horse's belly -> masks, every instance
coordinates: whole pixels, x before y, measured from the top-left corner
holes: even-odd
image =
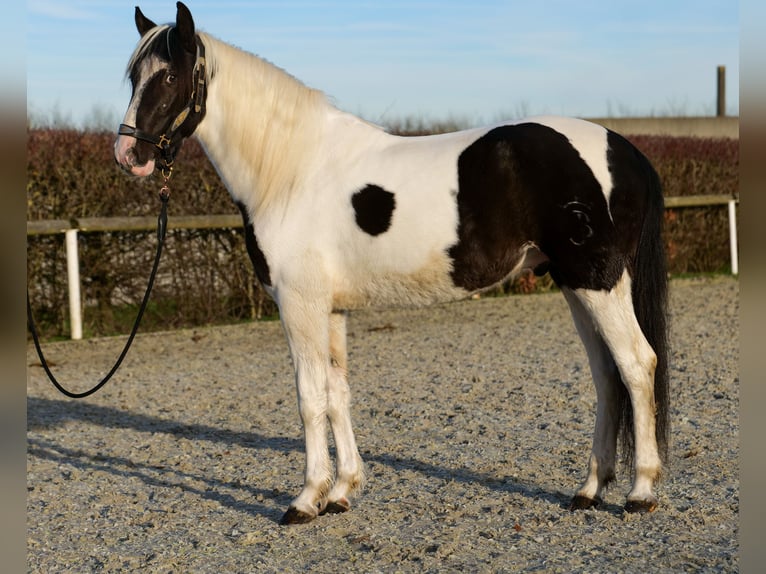
[[[356,269],[336,282],[333,294],[333,305],[336,310],[369,307],[425,306],[436,303],[458,300],[466,297],[471,294],[463,289],[454,285],[451,274],[452,262],[446,253],[435,253],[423,265],[410,272],[405,272],[393,269]]]

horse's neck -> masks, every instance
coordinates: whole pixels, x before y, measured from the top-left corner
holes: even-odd
[[[253,211],[288,197],[293,189],[300,185],[320,146],[328,112],[333,110],[322,93],[308,88],[281,70],[265,61],[209,37],[205,36],[210,71],[206,116],[197,128],[197,135],[235,200],[243,202]]]

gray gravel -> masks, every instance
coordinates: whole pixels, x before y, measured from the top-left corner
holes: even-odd
[[[279,323],[271,322],[140,335],[120,372],[98,395],[82,401],[66,400],[47,381],[30,346],[28,352],[28,432],[27,565],[30,572],[410,572],[576,572],[738,572],[739,451],[738,282],[729,278],[674,280],[671,286],[673,431],[669,473],[658,491],[661,507],[650,515],[627,515],[621,509],[630,484],[623,470],[600,509],[571,513],[565,507],[583,476],[593,430],[595,398],[585,356],[562,297],[557,294],[483,299],[424,309],[355,312],[349,320],[349,354],[357,439],[367,466],[368,485],[347,514],[323,517],[304,526],[281,527],[277,521],[302,483],[303,448],[288,350]],[[119,338],[49,344],[45,347],[60,379],[82,390],[99,378],[115,358],[125,339]]]

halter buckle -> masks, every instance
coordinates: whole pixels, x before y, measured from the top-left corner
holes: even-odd
[[[155,145],[159,148],[163,150],[168,147],[170,146],[171,140],[164,134],[163,134],[159,136],[159,139]]]

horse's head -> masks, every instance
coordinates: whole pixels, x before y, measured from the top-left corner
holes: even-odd
[[[123,169],[137,176],[146,176],[153,173],[157,159],[163,169],[168,169],[184,140],[192,134],[205,114],[206,82],[204,48],[196,33],[191,13],[183,3],[177,2],[176,24],[158,26],[150,20],[136,7],[135,20],[141,39],[128,65],[127,73],[132,85],[132,96],[115,144],[115,159]]]

